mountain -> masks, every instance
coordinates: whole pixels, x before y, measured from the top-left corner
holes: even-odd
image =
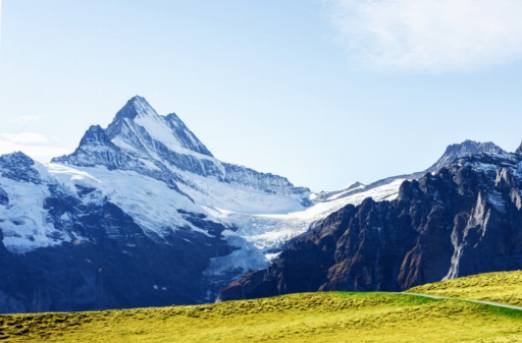
[[[143,97],[135,96],[119,110],[106,128],[94,124],[85,132],[78,146],[71,154],[58,157],[44,165],[19,152],[0,156],[0,312],[59,311],[202,303],[215,300],[219,289],[247,273],[266,269],[274,261],[273,269],[288,255],[287,248],[307,235],[322,228],[332,213],[367,203],[370,197],[375,204],[396,202],[403,186],[458,164],[464,158],[470,157],[511,162],[519,156],[506,153],[491,143],[465,142],[448,150],[437,164],[423,172],[390,177],[367,185],[357,183],[341,191],[313,193],[307,188],[294,186],[287,178],[218,160],[176,114],[160,115]]]
[[[80,167],[104,166],[109,169],[130,170],[165,181],[173,185],[174,180],[192,188],[197,188],[192,179],[192,175],[212,178],[223,183],[251,187],[260,192],[293,196],[299,201],[305,202],[309,194],[309,189],[295,187],[285,178],[270,174],[259,173],[251,169],[219,161],[210,152],[174,113],[164,116],[159,115],[144,98],[137,96],[128,101],[126,105],[120,110],[106,130],[94,125],[87,131],[73,154],[53,159],[53,162]]]
[[[221,299],[251,298],[288,293],[326,290],[381,291],[398,291],[425,283],[483,272],[522,269],[522,241],[522,156],[501,151],[491,144],[466,143],[450,146],[436,165],[438,170],[431,168],[422,177],[406,180],[400,184],[396,198],[382,201],[367,198],[358,205],[347,205],[312,226],[310,230],[288,242],[280,254],[267,269],[250,273],[228,285],[221,293]]]
[[[134,97],[119,111],[106,129],[96,125],[89,127],[73,154],[55,158],[49,165],[41,165],[22,153],[13,153],[0,158],[0,312],[82,310],[175,304],[188,304],[212,301],[218,289],[235,277],[247,271],[264,267],[269,263],[262,252],[251,242],[256,239],[244,234],[228,216],[234,214],[248,217],[258,213],[284,213],[305,208],[310,205],[308,189],[293,186],[287,179],[218,160],[175,114],[160,116],[143,97]]]
[[[311,196],[313,204],[305,209],[290,212],[283,214],[269,214],[255,215],[247,217],[235,214],[231,215],[229,219],[237,223],[242,233],[251,238],[256,247],[263,251],[271,261],[280,251],[283,245],[289,240],[303,233],[316,223],[325,218],[330,214],[350,204],[357,205],[369,197],[376,201],[393,200],[398,196],[401,184],[406,180],[416,180],[428,173],[435,173],[461,158],[478,155],[508,156],[509,154],[492,143],[484,143],[467,140],[461,143],[450,145],[436,163],[423,171],[388,177],[371,183],[367,185],[357,182],[345,189],[337,191],[316,193]]]
[[[18,153],[2,157],[2,161],[18,161],[14,164],[2,163],[1,188],[8,198],[0,208],[0,237],[3,241],[0,245],[0,308],[2,312],[16,312],[62,310],[85,310],[106,308],[160,305],[171,303],[191,303],[204,300],[209,290],[209,282],[203,274],[212,258],[229,254],[234,250],[221,235],[227,228],[223,225],[187,212],[183,218],[194,226],[176,226],[174,217],[172,228],[163,230],[160,235],[154,235],[138,224],[138,220],[127,213],[101,190],[89,186],[80,179],[68,185],[63,184],[50,172],[24,155]],[[23,162],[23,174],[18,171]]]
[[[496,155],[508,157],[508,154],[502,149],[493,143],[491,142],[477,142],[470,140],[466,140],[459,144],[455,144],[449,145],[444,153],[436,162],[436,163],[425,171],[436,172],[445,167],[449,166],[451,163],[460,158],[483,154],[490,155]]]

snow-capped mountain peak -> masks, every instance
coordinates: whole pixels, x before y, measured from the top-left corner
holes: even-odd
[[[117,113],[114,119],[114,121],[126,118],[133,119],[140,115],[144,116],[147,115],[158,116],[158,114],[155,110],[144,97],[137,95],[128,100],[128,101]]]
[[[7,154],[0,156],[0,176],[8,178],[16,181],[25,182],[36,183],[34,184],[40,183],[40,172],[37,167],[36,162],[29,157],[25,154],[21,152],[12,152],[14,153]]]
[[[182,146],[198,153],[212,157],[212,154],[207,148],[195,135],[175,113],[170,113],[165,117],[166,121],[169,126],[173,131],[178,140],[182,143]]]
[[[522,142],[520,145],[515,152],[515,153],[519,155],[522,154]]]
[[[79,146],[106,146],[111,145],[111,141],[101,126],[97,125],[91,125],[84,135],[81,140]]]
[[[38,275],[45,271],[50,286],[43,285],[44,292],[56,288],[58,294],[69,291],[69,284],[60,281],[78,277],[77,270],[81,270],[85,280],[78,283],[78,292],[90,291],[89,298],[98,301],[99,285],[91,282],[98,279],[103,268],[103,277],[112,282],[126,277],[117,287],[104,289],[107,294],[126,294],[129,282],[139,281],[136,288],[138,294],[144,294],[159,282],[165,286],[164,297],[153,294],[140,305],[210,301],[215,291],[239,273],[266,267],[268,260],[277,255],[288,240],[311,228],[316,229],[326,217],[348,205],[369,204],[365,199],[372,198],[374,202],[397,199],[405,180],[420,179],[428,172],[437,172],[440,168],[474,163],[485,170],[492,170],[497,165],[511,165],[513,170],[521,163],[522,157],[507,153],[492,143],[465,142],[450,146],[431,170],[386,178],[367,185],[356,183],[340,191],[311,194],[309,189],[295,186],[286,178],[221,161],[215,157],[175,113],[161,115],[141,96],[131,98],[118,112],[107,129],[95,124],[86,131],[77,148],[72,154],[54,159],[52,164],[42,165],[21,153],[0,156],[0,254],[11,258],[1,266],[28,266],[18,272],[24,283],[27,275]],[[6,301],[16,309],[20,297],[16,293],[0,297],[0,313],[5,307]],[[25,294],[28,304],[42,303],[48,299],[31,298],[32,294],[40,294],[40,282]],[[99,305],[96,301],[79,308],[65,303],[64,309],[88,309]],[[107,307],[122,306],[122,303],[103,303]],[[501,203],[496,193],[487,199]],[[55,279],[57,265],[63,276]],[[140,272],[140,280],[135,279],[136,272]],[[0,287],[0,293],[5,294],[5,288]],[[22,283],[15,278],[13,285]]]
[[[292,198],[291,203],[295,201],[299,204],[306,203],[310,190],[295,187],[286,179],[275,175],[262,173],[243,167],[221,161],[215,158],[206,147],[174,112],[166,116],[159,115],[143,97],[136,96],[129,100],[117,114],[106,130],[94,125],[86,133],[79,146],[73,154],[54,159],[54,163],[62,163],[78,167],[104,166],[110,169],[131,170],[166,182],[172,187],[176,184],[184,184],[190,188],[194,188],[209,194],[209,181],[228,184],[238,184],[261,193],[276,194]],[[194,178],[194,176],[210,178],[204,181]]]
[[[145,98],[139,96],[135,96],[128,101],[118,112],[106,131],[107,135],[113,143],[123,150],[135,155],[156,159],[160,157],[165,160],[165,153],[181,154],[198,158],[207,158],[213,156],[205,146],[174,113],[167,116],[159,115],[155,109],[149,104]]]
[[[0,156],[0,166],[4,167],[11,166],[15,166],[28,168],[34,165],[35,162],[27,155],[22,152],[18,151],[15,152],[6,154]]]
[[[86,133],[79,146],[73,154],[54,159],[54,163],[65,164],[76,168],[103,166],[110,170],[131,171],[167,183],[168,186],[204,206],[221,210],[261,213],[269,213],[275,209],[279,212],[301,209],[309,205],[309,189],[296,187],[285,178],[267,173],[260,173],[252,169],[220,161],[214,157],[206,147],[175,113],[164,116],[157,113],[143,97],[134,97],[128,101],[115,117],[106,130],[98,126],[92,126]]]
[[[457,159],[470,156],[483,154],[492,155],[501,155],[503,156],[508,154],[503,149],[491,142],[478,142],[470,140],[466,140],[461,143],[456,144],[452,144],[447,147],[444,153],[435,164],[430,167],[427,171],[437,171],[444,167],[448,165]]]

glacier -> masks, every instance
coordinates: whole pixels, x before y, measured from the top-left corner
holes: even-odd
[[[90,249],[105,237],[120,242],[117,259],[147,253],[136,250],[138,244],[153,245],[166,249],[165,255],[181,256],[187,265],[181,271],[189,273],[191,256],[200,255],[195,271],[199,276],[193,283],[204,290],[204,296],[199,292],[192,301],[183,296],[181,302],[211,301],[221,286],[247,272],[265,268],[289,240],[305,232],[330,214],[350,204],[357,205],[370,197],[377,201],[396,199],[402,182],[436,172],[457,158],[475,154],[506,155],[504,151],[492,144],[467,141],[459,145],[452,145],[434,165],[422,172],[391,177],[366,185],[358,183],[340,191],[316,193],[307,188],[294,186],[286,177],[256,171],[247,167],[218,160],[175,113],[160,115],[143,97],[134,96],[120,109],[106,129],[96,125],[89,127],[77,147],[71,154],[54,158],[50,163],[42,164],[19,152],[0,157],[0,252],[3,245],[10,254],[28,256],[62,246],[66,249]],[[171,292],[175,292],[175,279],[159,280],[147,287],[155,291],[154,285],[163,285]],[[495,202],[495,195],[489,195],[489,201]],[[164,263],[152,256],[153,263]]]

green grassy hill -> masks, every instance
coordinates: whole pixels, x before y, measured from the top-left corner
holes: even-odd
[[[522,306],[522,271],[515,271],[513,272],[502,272],[482,274],[439,282],[425,285],[414,288],[409,291],[417,293],[437,295],[457,297],[467,299],[485,300],[514,305]]]
[[[265,299],[229,302],[207,305],[75,313],[56,313],[0,316],[0,342],[193,342],[390,342],[522,342],[522,312],[453,300],[436,300],[395,293],[349,293],[334,292],[298,294]],[[462,295],[469,298],[487,295],[487,299],[512,301],[518,305],[516,290],[521,288],[522,272],[489,274],[423,286],[412,290],[419,293]],[[506,285],[512,291],[506,291]]]

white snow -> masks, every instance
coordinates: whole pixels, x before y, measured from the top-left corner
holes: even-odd
[[[77,169],[51,163],[48,170],[66,187],[73,190],[75,182],[95,188],[130,215],[143,228],[161,235],[180,226],[190,227],[194,230],[206,233],[188,223],[178,211],[180,209],[194,213],[204,213],[212,220],[237,227],[236,235],[263,251],[268,251],[279,246],[288,240],[306,231],[312,223],[349,204],[357,205],[369,196],[377,201],[395,199],[403,179],[399,179],[387,184],[343,197],[336,197],[332,200],[320,202],[308,208],[303,207],[298,198],[260,191],[244,185],[221,182],[215,179],[177,170],[176,173],[186,179],[190,185],[178,183],[179,188],[196,202],[194,203],[178,192],[169,188],[161,181],[130,171],[108,170],[104,167],[84,167]],[[229,259],[238,262],[237,255],[249,253],[247,251],[235,252]],[[237,244],[239,240],[235,239],[236,244],[244,249],[246,244]]]
[[[43,201],[49,194],[47,183],[57,184],[62,191],[79,197],[78,185],[96,190],[80,198],[85,202],[101,202],[106,198],[131,216],[138,225],[148,232],[163,236],[182,227],[208,235],[208,232],[192,225],[178,210],[206,215],[208,219],[237,229],[236,233],[227,235],[228,243],[239,248],[228,256],[215,259],[208,272],[219,275],[229,269],[254,269],[266,265],[268,258],[274,258],[273,252],[285,242],[307,230],[311,224],[348,204],[357,204],[370,197],[377,201],[394,199],[403,180],[399,180],[367,190],[350,190],[349,196],[343,191],[306,209],[302,204],[302,195],[284,191],[284,185],[275,184],[283,187],[281,192],[269,193],[255,187],[234,182],[223,182],[214,177],[206,177],[180,170],[170,164],[171,171],[186,181],[176,183],[182,192],[170,188],[164,182],[137,172],[125,170],[109,170],[104,166],[88,167],[74,167],[52,163],[45,166],[39,166],[46,183],[41,185],[27,184],[1,178],[1,185],[8,193],[11,199],[10,208],[0,208],[1,227],[5,235],[4,242],[11,250],[26,251],[42,246],[47,246],[73,239],[58,231],[46,219],[47,213],[43,208]],[[157,167],[151,162],[144,164],[152,170]]]
[[[245,215],[244,213],[232,212],[221,212],[222,216],[226,217],[228,221],[234,223],[239,229],[237,233],[263,251],[268,251],[279,246],[290,239],[306,231],[311,224],[323,218],[349,204],[356,205],[360,204],[363,200],[369,197],[376,201],[387,200],[392,200],[397,197],[399,188],[404,179],[398,179],[386,184],[358,193],[328,201],[320,202],[310,207],[303,210],[293,211],[283,214],[263,214]]]
[[[459,237],[459,232],[457,231],[457,227],[454,227],[451,236],[451,241],[454,251],[451,258],[450,267],[444,279],[445,280],[454,278],[459,276],[460,263],[463,252],[463,245],[465,241],[465,236],[472,230],[478,230],[482,237],[486,231],[485,228],[487,226],[491,216],[491,210],[487,208],[481,193],[479,193],[477,197],[476,203],[468,220],[465,228],[463,232],[464,237]]]
[[[240,273],[264,268],[268,266],[268,261],[260,250],[235,233],[227,230],[225,233],[227,241],[231,246],[238,248],[228,255],[221,257],[212,258],[210,265],[205,272],[206,275],[221,275],[231,271],[240,271]]]
[[[36,184],[25,182],[20,182],[5,178],[0,177],[0,187],[6,191],[9,197],[9,205],[5,206],[0,206],[0,228],[4,236],[3,241],[5,246],[9,251],[17,253],[24,253],[40,247],[46,247],[60,244],[64,241],[70,241],[70,237],[62,232],[55,229],[54,226],[47,221],[48,213],[44,208],[44,200],[50,196],[46,183]]]
[[[185,179],[188,184],[179,183],[178,185],[182,191],[186,193],[200,205],[211,209],[215,212],[222,214],[227,211],[244,214],[279,213],[286,213],[304,209],[300,198],[276,193],[268,193],[255,188],[237,183],[229,183],[223,182],[211,177],[205,177],[180,170],[172,166],[172,170]]]
[[[357,192],[362,191],[368,186],[361,184],[357,186],[352,188],[347,189],[344,191],[339,192],[329,197],[327,200],[335,200],[345,196],[350,193],[354,193]]]
[[[137,153],[139,154],[139,150],[138,150],[132,146],[133,145],[127,143],[122,137],[123,136],[116,136],[110,141],[114,144],[122,149],[130,152]]]
[[[161,116],[153,110],[141,113],[132,121],[143,128],[144,128],[153,139],[160,142],[172,151],[183,154],[193,156],[199,159],[205,159],[215,161],[215,159],[206,155],[198,153],[189,149],[185,148],[177,138],[173,131],[166,122],[167,120],[165,117]],[[116,139],[112,142],[124,149],[128,148],[128,145],[122,144],[121,140]]]
[[[47,182],[41,185],[27,184],[1,179],[1,185],[10,195],[14,193],[9,210],[0,206],[1,227],[5,235],[4,242],[11,251],[24,252],[41,247],[59,244],[65,241],[73,241],[77,238],[58,231],[46,221],[47,213],[43,208],[43,201],[49,194],[47,183],[57,185],[64,192],[75,196],[86,202],[101,202],[106,199],[118,206],[133,218],[136,223],[148,233],[161,237],[183,227],[207,235],[207,231],[193,226],[178,210],[205,215],[210,220],[238,229],[234,232],[225,230],[225,236],[228,243],[237,248],[229,255],[212,259],[206,274],[214,276],[234,272],[254,270],[266,267],[271,259],[277,257],[277,250],[283,243],[307,230],[312,223],[349,204],[357,204],[369,196],[377,200],[394,199],[402,180],[397,180],[385,185],[347,195],[342,194],[320,202],[308,208],[302,206],[302,195],[284,191],[284,185],[274,184],[275,189],[281,185],[282,192],[269,193],[255,187],[234,182],[223,182],[214,177],[206,177],[180,170],[171,165],[172,172],[186,181],[176,183],[183,193],[171,188],[164,182],[134,171],[124,170],[110,170],[103,166],[89,167],[73,167],[53,163],[41,168]],[[78,186],[95,189],[94,191],[80,196]],[[151,161],[150,170],[156,167]]]
[[[84,167],[76,169],[56,164],[49,164],[49,170],[59,181],[63,185],[72,190],[74,185],[80,182],[84,186],[89,186],[95,188],[101,193],[100,197],[104,197],[121,208],[133,218],[136,223],[146,230],[161,235],[180,227],[189,227],[196,231],[205,233],[207,232],[195,227],[187,221],[183,217],[178,211],[180,209],[195,213],[201,213],[201,209],[193,203],[185,196],[170,188],[163,182],[155,179],[132,171],[110,170],[104,167]]]
[[[59,243],[69,238],[65,237],[46,221],[47,212],[43,208],[43,201],[48,195],[47,183],[58,185],[63,192],[76,196],[84,202],[101,202],[106,199],[118,206],[133,218],[135,222],[147,232],[161,237],[183,227],[207,235],[208,232],[192,225],[180,211],[205,215],[208,219],[237,229],[234,233],[228,232],[226,238],[229,244],[238,248],[229,255],[213,260],[208,272],[212,274],[221,274],[233,269],[249,270],[265,266],[268,258],[275,258],[274,251],[283,243],[308,229],[310,225],[348,204],[357,204],[367,197],[371,197],[375,200],[391,200],[396,196],[402,179],[369,190],[365,185],[354,186],[339,192],[330,193],[328,199],[314,194],[307,200],[308,191],[295,189],[286,179],[256,172],[247,168],[230,166],[210,156],[193,151],[185,147],[183,139],[177,136],[176,129],[183,130],[182,125],[173,118],[160,116],[143,98],[136,98],[134,104],[137,115],[122,118],[111,134],[111,141],[122,150],[113,153],[121,153],[124,166],[121,170],[110,170],[103,166],[89,167],[73,167],[55,163],[38,167],[47,184],[36,185],[19,183],[7,184],[4,188],[10,194],[16,194],[9,209],[0,208],[1,227],[10,246],[24,246],[28,249]],[[160,144],[175,153],[193,157],[186,166],[176,165],[179,161],[166,161],[159,149]],[[171,188],[157,176],[162,170],[168,177],[172,176],[181,191]],[[208,166],[210,177],[183,170],[192,167],[193,162],[203,169]],[[186,134],[194,145],[198,143],[197,138],[186,130]],[[315,201],[314,205],[308,208],[303,205],[303,200]],[[81,193],[78,186],[95,190],[86,194]],[[104,146],[94,146],[97,152],[104,151]],[[62,220],[71,220],[65,216]]]

